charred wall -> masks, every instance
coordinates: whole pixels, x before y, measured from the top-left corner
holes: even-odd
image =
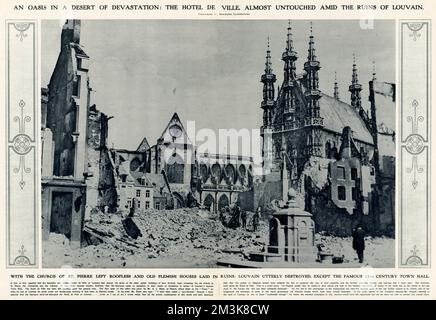
[[[371,219],[371,216],[362,214],[360,210],[355,210],[355,213],[351,214],[348,213],[346,208],[339,208],[331,199],[330,193],[331,195],[330,185],[326,185],[321,189],[315,186],[311,178],[307,176],[305,178],[305,210],[310,212],[313,216],[316,231],[338,236],[350,236],[354,227],[359,224],[368,232],[375,232]]]

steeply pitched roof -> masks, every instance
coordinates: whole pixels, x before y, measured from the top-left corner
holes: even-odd
[[[137,149],[137,151],[142,152],[147,151],[150,147],[150,146],[146,138],[147,137],[144,137]]]
[[[373,145],[373,139],[364,122],[360,116],[354,108],[348,104],[323,93],[319,101],[320,109],[320,115],[324,120],[324,128],[335,132],[341,134],[344,127],[349,126],[353,132],[353,138]]]
[[[171,119],[166,126],[158,140],[165,140],[165,137],[169,138],[167,137],[169,136],[168,131],[171,126],[176,125],[180,127],[182,131],[182,135],[185,140],[187,144],[192,144],[192,143],[187,135],[186,131],[177,113],[174,113]]]

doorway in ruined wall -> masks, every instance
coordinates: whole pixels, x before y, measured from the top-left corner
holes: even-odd
[[[203,202],[203,204],[209,211],[213,212],[215,208],[214,207],[214,201],[215,203],[213,196],[210,194],[208,194],[205,198]]]
[[[174,209],[181,208],[185,207],[184,201],[182,196],[178,193],[177,192],[173,192],[174,202]]]
[[[219,199],[218,204],[218,211],[220,211],[224,208],[228,206],[229,206],[229,197],[228,199],[227,195],[223,194]]]
[[[52,195],[51,218],[50,221],[50,232],[56,233],[63,234],[69,239],[71,239],[72,208],[73,202],[73,192],[53,192]]]

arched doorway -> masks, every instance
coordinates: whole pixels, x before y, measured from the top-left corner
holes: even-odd
[[[173,193],[174,203],[174,208],[181,208],[185,207],[184,201],[182,196],[178,193],[176,192]]]
[[[203,202],[203,204],[206,208],[209,211],[213,212],[214,210],[214,199],[212,195],[210,194],[208,194],[205,198]]]
[[[229,199],[226,194],[224,194],[219,198],[218,205],[218,211],[220,211],[224,208],[228,206],[229,206]]]

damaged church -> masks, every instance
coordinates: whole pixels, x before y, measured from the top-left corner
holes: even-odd
[[[356,63],[353,64],[350,88],[351,104],[340,100],[336,82],[332,97],[320,91],[318,74],[321,65],[316,56],[314,35],[310,34],[308,56],[301,74],[296,73],[297,54],[294,50],[290,26],[288,30],[285,50],[282,55],[284,66],[284,80],[276,92],[275,83],[277,78],[272,69],[271,53],[268,47],[264,74],[260,77],[263,84],[263,124],[261,128],[263,167],[263,176],[253,175],[253,157],[239,155],[199,153],[189,138],[178,114],[174,113],[155,144],[150,145],[145,136],[135,150],[108,147],[108,135],[111,117],[100,111],[92,101],[93,92],[88,74],[90,58],[80,43],[80,20],[68,20],[62,28],[60,53],[48,86],[41,91],[42,191],[43,239],[48,239],[50,233],[62,233],[69,239],[72,246],[80,247],[84,223],[95,212],[126,214],[132,211],[141,214],[147,211],[199,206],[215,213],[235,204],[248,211],[254,211],[260,207],[264,213],[269,212],[272,201],[285,199],[288,188],[293,186],[304,202],[305,209],[313,214],[317,229],[338,234],[348,234],[357,222],[366,224],[368,230],[392,231],[394,226],[395,172],[395,153],[381,153],[378,141],[384,139],[394,146],[392,131],[379,131],[376,120],[374,99],[370,101],[372,111],[370,115],[364,110]],[[377,84],[375,77],[369,86]]]

